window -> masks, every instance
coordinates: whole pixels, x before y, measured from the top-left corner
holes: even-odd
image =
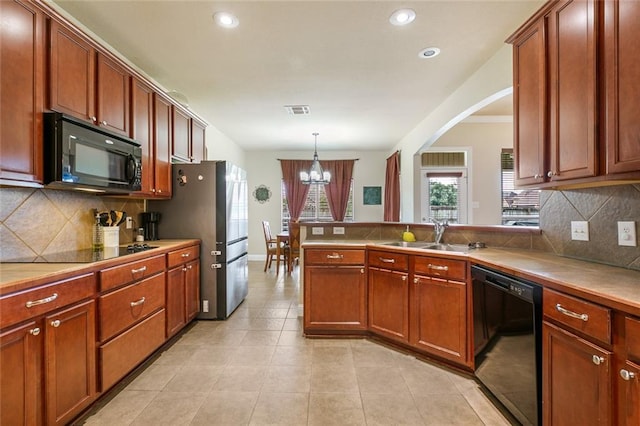
[[[539,226],[540,190],[525,189],[523,190],[516,190],[514,181],[515,179],[513,149],[503,149],[501,155],[501,171],[502,193],[502,225],[529,226]]]
[[[430,222],[432,218],[438,220],[445,220],[451,223],[467,223],[467,185],[466,170],[462,169],[456,170],[442,170],[433,169],[422,171],[422,184],[423,192],[422,197],[423,201],[422,218],[422,222]]]
[[[332,221],[333,219],[330,210],[325,190],[325,185],[315,184],[311,184],[305,205],[300,218],[301,221]],[[287,229],[290,216],[287,202],[285,194],[285,188],[284,181],[281,181],[281,201],[282,221],[283,229]],[[353,190],[353,179],[352,179],[350,188],[345,221],[354,221]]]

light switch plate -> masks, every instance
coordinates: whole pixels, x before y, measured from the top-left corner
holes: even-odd
[[[345,233],[345,228],[343,227],[333,227],[333,234],[336,235],[344,235]]]
[[[637,246],[636,231],[636,225],[634,221],[618,221],[618,246]]]
[[[312,235],[323,235],[324,233],[324,228],[322,227],[312,227]]]
[[[571,239],[579,241],[589,241],[589,229],[587,221],[571,221]]]

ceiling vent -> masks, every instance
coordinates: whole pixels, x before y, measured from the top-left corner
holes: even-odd
[[[288,113],[288,114],[293,115],[309,115],[310,113],[310,109],[308,105],[285,105],[284,107]]]

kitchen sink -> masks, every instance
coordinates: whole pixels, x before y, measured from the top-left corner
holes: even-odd
[[[381,243],[384,244],[382,245],[401,247],[419,248],[423,248],[428,245],[429,245],[429,243],[422,241],[409,242],[403,241],[396,241],[394,242]]]
[[[462,253],[466,253],[469,251],[469,247],[467,245],[457,244],[442,244],[431,243],[422,241],[411,242],[399,241],[390,242],[382,243],[382,245],[398,247],[414,248],[419,249],[432,250],[453,252]]]

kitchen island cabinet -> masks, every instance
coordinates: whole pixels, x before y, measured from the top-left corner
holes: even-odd
[[[341,334],[356,335],[361,334],[367,330],[367,321],[366,298],[365,249],[310,249],[305,251],[304,286],[304,332],[307,337],[316,334]]]
[[[3,64],[0,79],[0,103],[0,153],[0,183],[9,185],[30,186],[40,186],[43,182],[43,153],[42,114],[44,107],[44,96],[45,18],[45,14],[31,3],[14,0],[0,2],[0,14],[4,23],[0,29],[0,60]],[[20,28],[20,31],[10,31],[9,27]]]

